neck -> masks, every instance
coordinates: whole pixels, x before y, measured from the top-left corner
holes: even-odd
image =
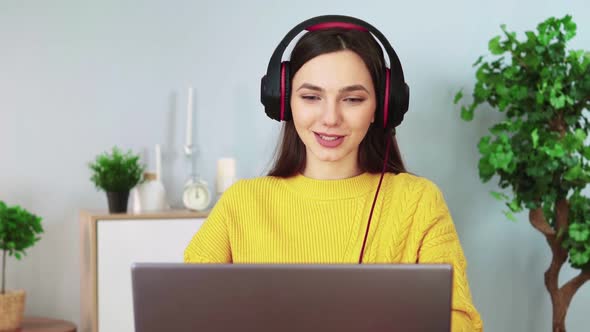
[[[363,173],[357,164],[345,165],[341,163],[337,162],[308,162],[302,174],[306,177],[314,179],[323,180],[333,180],[350,178],[359,175]]]

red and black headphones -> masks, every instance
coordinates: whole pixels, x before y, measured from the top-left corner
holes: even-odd
[[[380,91],[384,91],[384,98],[377,110],[376,120],[386,129],[393,129],[401,123],[409,105],[409,88],[405,81],[400,61],[391,45],[381,32],[368,23],[354,17],[338,15],[326,15],[315,17],[304,21],[293,28],[281,41],[273,53],[268,65],[266,74],[261,80],[261,101],[265,108],[266,115],[273,119],[279,121],[288,121],[292,119],[290,104],[291,82],[291,75],[288,61],[281,61],[284,52],[294,38],[303,30],[312,31],[334,28],[353,29],[370,32],[383,46],[388,56],[391,69],[386,67],[385,81]]]
[[[261,80],[261,101],[265,108],[266,114],[272,119],[279,121],[289,121],[293,119],[290,107],[291,77],[289,61],[282,61],[283,53],[293,39],[303,30],[312,31],[334,28],[347,29],[353,29],[370,32],[382,45],[389,57],[391,69],[386,67],[385,81],[380,91],[384,91],[384,98],[377,109],[376,121],[381,124],[386,134],[389,129],[393,130],[400,125],[409,106],[409,87],[405,82],[403,72],[399,58],[388,41],[381,32],[368,23],[354,17],[337,15],[325,15],[309,19],[295,26],[281,41],[273,53],[269,62],[266,75]],[[359,257],[359,264],[362,263],[373,212],[386,168],[390,147],[390,135],[384,135],[387,141],[382,172],[374,198],[366,228],[363,242]]]

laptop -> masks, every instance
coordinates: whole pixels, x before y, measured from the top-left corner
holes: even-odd
[[[445,264],[428,265],[420,264],[333,264],[194,264],[172,263],[134,263],[131,269],[135,328],[137,332],[186,331],[226,332],[243,331],[261,332],[370,331],[439,332],[450,331],[452,280],[452,266]]]

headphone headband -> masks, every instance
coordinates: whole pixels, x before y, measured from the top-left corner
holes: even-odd
[[[310,27],[306,28],[306,30],[311,31],[321,30],[333,28],[340,28],[350,30],[368,31],[367,30],[367,29],[361,26],[355,24],[342,22],[326,22],[322,23],[319,23]]]

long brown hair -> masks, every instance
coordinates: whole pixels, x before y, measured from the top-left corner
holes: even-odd
[[[370,72],[376,92],[377,103],[377,110],[381,110],[383,106],[385,71],[382,49],[369,32],[354,30],[332,29],[326,29],[306,33],[295,45],[290,57],[290,77],[293,78],[297,72],[306,62],[319,55],[344,50],[351,50],[360,56]],[[382,122],[376,118],[383,115],[382,111],[376,111],[375,120],[370,126],[366,135],[359,145],[358,162],[360,169],[365,172],[378,173],[382,172],[386,146],[386,139],[388,135],[392,141],[390,148],[386,171],[395,174],[406,172],[395,135],[395,130],[383,131]],[[283,124],[280,137],[280,142],[277,146],[272,167],[268,174],[269,176],[288,177],[296,175],[304,170],[306,162],[306,149],[295,128],[293,121],[288,121]]]

